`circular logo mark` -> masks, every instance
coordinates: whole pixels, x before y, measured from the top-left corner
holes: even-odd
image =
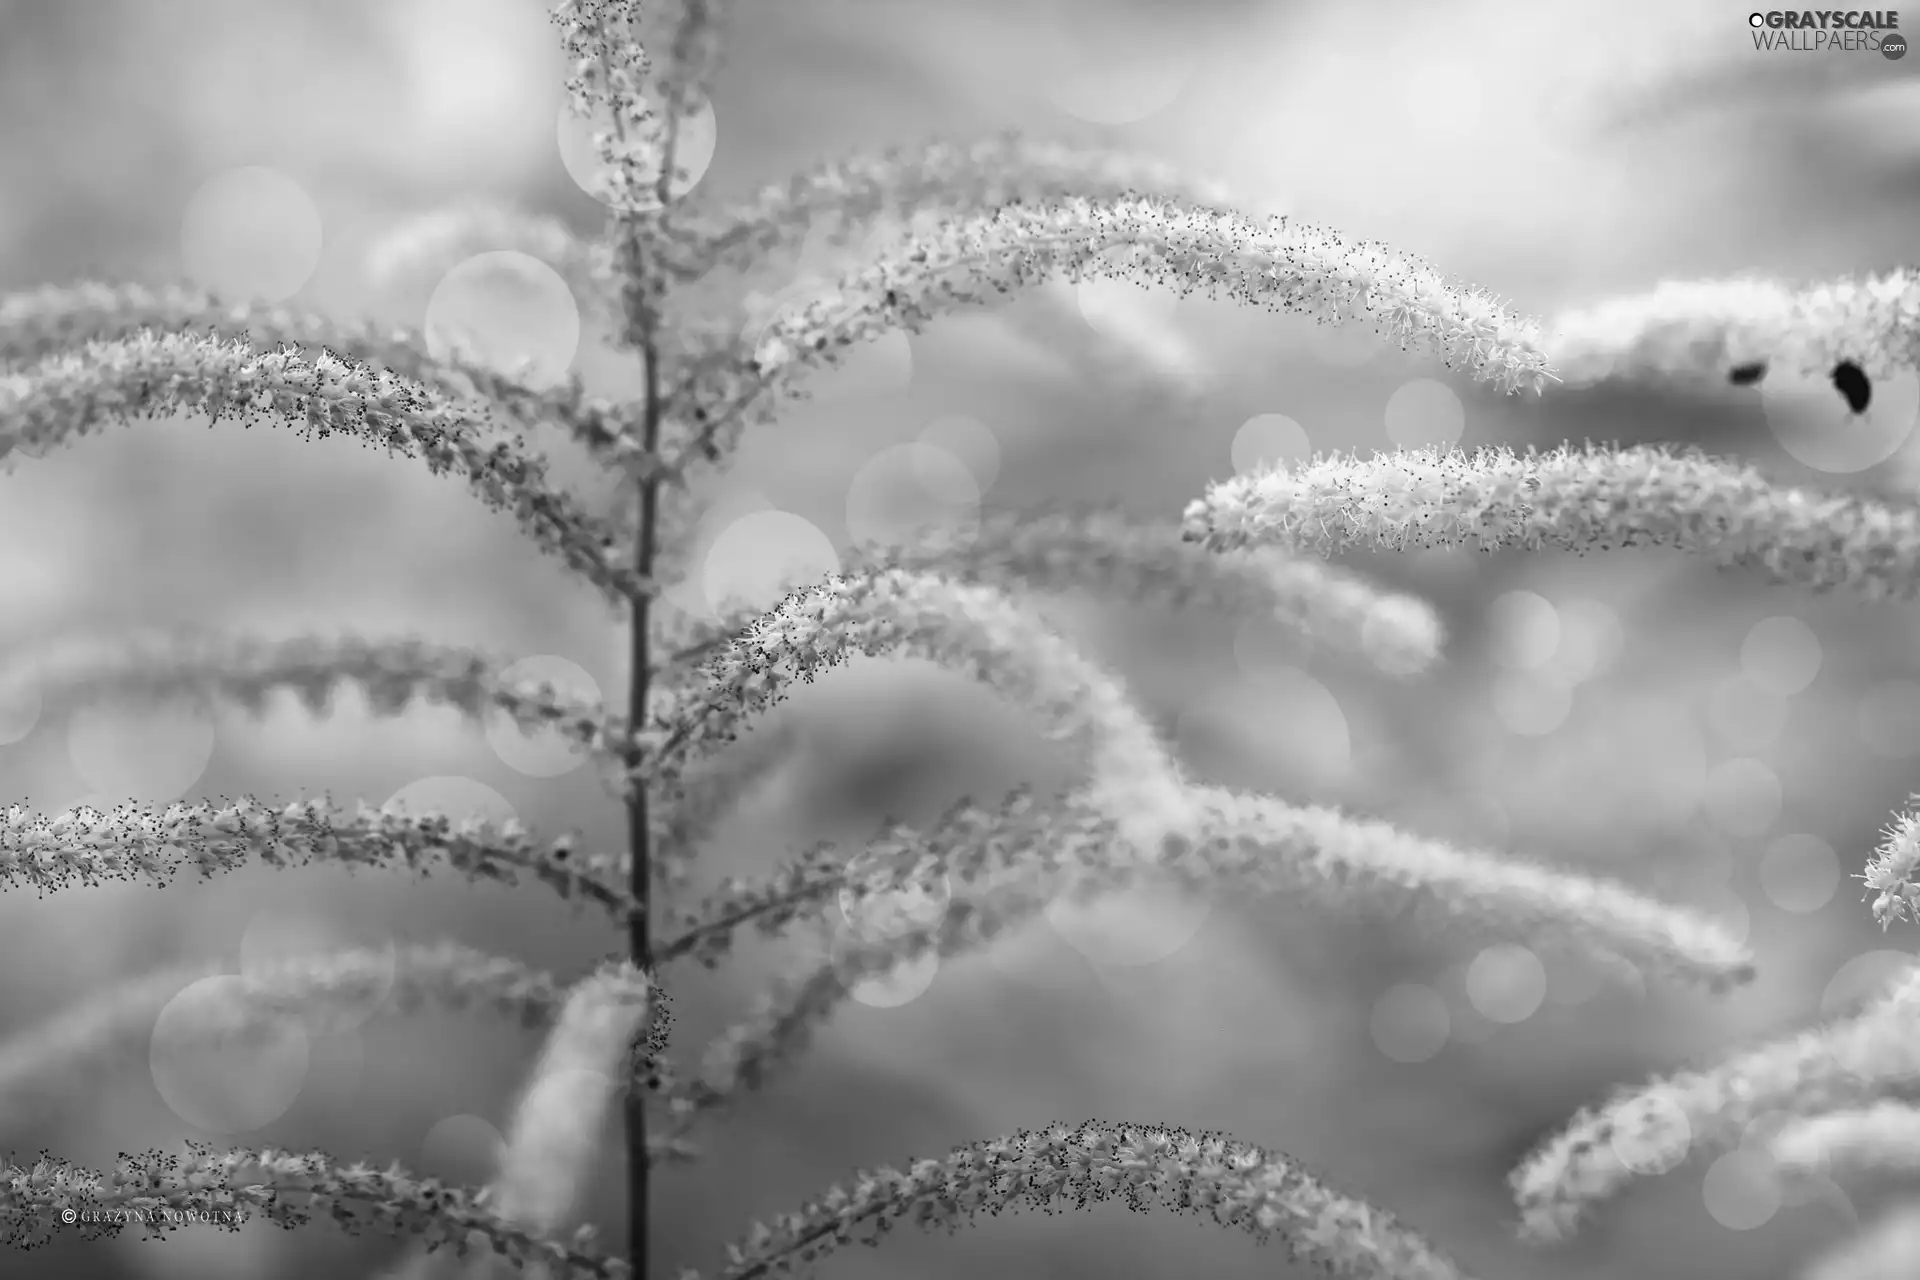
[[[1765,25],[1765,16],[1761,13],[1755,12],[1749,14],[1749,25],[1754,28],[1759,28]]]
[[[1902,35],[1895,33],[1890,33],[1882,37],[1880,44],[1881,53],[1889,60],[1897,60],[1904,56],[1907,50],[1907,43]]]

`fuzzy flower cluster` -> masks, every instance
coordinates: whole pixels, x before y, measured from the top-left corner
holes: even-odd
[[[1656,902],[1615,883],[1513,858],[1457,848],[1447,842],[1410,835],[1385,822],[1362,820],[1325,806],[1295,806],[1273,797],[1207,787],[1194,789],[1202,807],[1189,854],[1162,858],[1155,868],[1178,875],[1194,887],[1255,885],[1297,896],[1330,898],[1337,906],[1375,900],[1398,914],[1416,906],[1454,924],[1470,923],[1484,934],[1520,939],[1577,955],[1611,955],[1662,974],[1699,981],[1718,991],[1750,982],[1755,972],[1752,956],[1719,922],[1701,913]]]
[[[1547,326],[1544,348],[1557,375],[1570,384],[1593,383],[1607,378],[1701,376],[1724,379],[1740,368],[1780,371],[1792,376],[1825,376],[1842,361],[1853,362],[1875,379],[1920,367],[1920,269],[1904,268],[1861,279],[1828,282],[1797,290],[1774,280],[1756,278],[1667,282],[1645,295],[1616,299],[1559,316]]]
[[[1563,930],[1575,943],[1735,980],[1747,971],[1743,952],[1708,926],[1602,886],[1488,860],[1321,812],[1187,786],[1118,683],[998,591],[894,569],[838,578],[796,594],[723,648],[708,666],[708,680],[662,719],[649,781],[660,782],[670,762],[737,733],[792,685],[859,652],[906,651],[967,671],[1041,713],[1055,733],[1080,745],[1092,785],[1063,811],[1026,806],[958,811],[931,841],[895,830],[867,866],[882,869],[886,887],[950,870],[990,884],[986,894],[900,932],[857,939],[759,1019],[724,1038],[708,1061],[721,1069],[673,1098],[680,1121],[713,1107],[792,1052],[862,976],[878,976],[918,951],[947,954],[986,942],[1036,915],[1057,892],[1120,887],[1146,867],[1172,872],[1196,887],[1295,892],[1333,887],[1438,904],[1447,914],[1529,932]],[[317,708],[345,670],[389,713],[422,693],[473,715],[497,707],[544,724],[574,722],[551,694],[501,687],[487,664],[429,647],[401,650],[362,647],[324,654],[285,645],[210,654],[185,647],[29,664],[34,684],[56,698],[101,689],[154,696],[191,689],[257,706],[273,687],[291,688]],[[871,893],[876,882],[815,860],[773,884],[726,886],[686,928],[684,954],[701,954],[741,925],[782,916],[815,918],[829,895]],[[1157,843],[1144,843],[1119,817],[1145,809],[1159,822]]]
[[[259,303],[229,303],[192,286],[84,283],[49,286],[0,297],[0,362],[40,361],[86,343],[129,340],[147,331],[244,341],[257,350],[272,347],[301,348],[307,360],[341,359],[384,371],[448,397],[461,398],[461,414],[498,420],[520,430],[545,422],[558,423],[603,464],[643,478],[658,469],[626,424],[627,409],[619,403],[587,395],[578,376],[557,387],[534,386],[463,355],[435,356],[423,334],[401,327],[336,321],[323,315]],[[499,234],[489,220],[468,232]]]
[[[1541,387],[1548,364],[1538,347],[1537,327],[1488,294],[1453,284],[1429,265],[1389,247],[1286,221],[1259,222],[1236,213],[1186,204],[1165,197],[1133,194],[1107,199],[1078,197],[1035,206],[1013,205],[955,221],[848,279],[837,297],[821,300],[762,335],[752,358],[758,375],[769,380],[823,346],[840,348],[897,328],[916,329],[944,312],[1059,276],[1086,275],[1134,280],[1275,309],[1301,311],[1329,321],[1372,321],[1388,341],[1420,345],[1507,391]]]
[[[618,208],[643,207],[655,200],[655,185],[663,167],[662,122],[647,92],[653,61],[648,48],[652,41],[643,38],[644,7],[635,0],[573,0],[555,7],[549,17],[558,28],[570,71],[566,83],[571,113],[584,118],[605,117],[612,127],[595,137],[605,195]]]
[[[1103,597],[1182,610],[1202,608],[1237,618],[1269,618],[1330,653],[1362,654],[1387,675],[1406,676],[1424,671],[1438,661],[1446,632],[1434,608],[1416,597],[1386,593],[1365,579],[1319,562],[1265,549],[1216,554],[1181,540],[1179,527],[1169,522],[1136,519],[1116,510],[1087,509],[1046,512],[1002,511],[983,515],[977,529],[926,535],[904,546],[879,548],[851,557],[850,570],[872,562],[941,575],[953,580],[1040,591],[1094,591]]]
[[[38,1095],[71,1091],[77,1072],[97,1069],[145,1047],[157,1017],[185,986],[196,983],[192,1019],[177,1032],[225,1045],[243,1045],[287,1026],[320,1027],[334,1011],[363,1015],[376,1009],[407,1013],[432,1005],[457,1010],[482,1009],[548,1034],[546,1049],[517,1107],[495,1182],[473,1197],[392,1171],[379,1177],[398,1193],[418,1184],[422,1210],[440,1215],[437,1223],[405,1221],[406,1196],[356,1208],[374,1221],[423,1233],[412,1254],[416,1262],[448,1241],[463,1254],[471,1246],[573,1266],[564,1275],[620,1275],[590,1251],[591,1228],[575,1232],[572,1245],[556,1244],[556,1233],[597,1148],[604,1105],[660,1072],[667,1020],[663,1002],[647,974],[620,957],[570,986],[512,959],[449,943],[280,957],[237,978],[205,965],[136,978],[0,1041],[0,1095],[11,1108]],[[7,1243],[34,1245],[36,1220],[64,1206],[152,1208],[171,1201],[95,1195],[89,1178],[76,1185],[61,1163],[44,1161],[27,1175],[0,1174],[0,1229],[11,1229]],[[207,1220],[237,1227],[231,1212],[247,1202],[191,1194],[220,1187],[211,1179],[186,1183],[187,1199]],[[334,1189],[297,1181],[279,1189],[324,1198]],[[335,1174],[325,1156],[302,1158],[328,1180]],[[167,1190],[156,1173],[136,1195],[154,1196]],[[648,1147],[670,1157],[674,1144],[664,1139]]]
[[[1171,522],[1137,519],[1119,510],[1089,508],[1038,513],[1004,509],[982,513],[976,525],[924,532],[899,544],[858,544],[842,557],[849,577],[902,570],[1023,595],[1029,593],[1087,593],[1099,599],[1175,610],[1206,609],[1234,618],[1267,618],[1329,655],[1359,656],[1385,674],[1408,677],[1439,662],[1446,629],[1436,610],[1418,597],[1385,591],[1366,579],[1314,560],[1262,549],[1233,554],[1211,553],[1184,541]],[[758,611],[741,607],[708,622],[681,615],[661,635],[672,650],[654,669],[654,689],[687,691],[706,682],[704,664],[757,621]]]
[[[1221,183],[1190,176],[1157,159],[1076,148],[1005,133],[973,141],[939,141],[834,159],[766,187],[752,200],[693,218],[689,232],[696,248],[676,270],[690,281],[718,268],[746,268],[797,243],[829,219],[831,233],[840,238],[877,221],[908,215],[923,223],[1018,204],[1038,204],[1072,198],[1112,199],[1147,190],[1210,208],[1232,207],[1232,192]]]
[[[603,270],[604,244],[583,241],[557,217],[530,214],[502,203],[474,200],[421,213],[385,232],[369,244],[361,262],[367,278],[378,286],[391,287],[436,268],[442,271],[472,253],[477,244],[493,251],[508,249],[539,259],[554,269],[577,295]]]
[[[726,1038],[715,1099],[791,1051],[864,973],[880,975],[917,949],[967,947],[1033,918],[1058,891],[1116,888],[1150,867],[1202,890],[1316,892],[1438,906],[1444,916],[1721,981],[1739,981],[1749,964],[1743,951],[1707,922],[1595,882],[1459,851],[1337,814],[1189,786],[1115,680],[1000,592],[897,569],[844,577],[794,595],[719,652],[705,683],[675,697],[647,773],[657,785],[670,765],[743,730],[792,686],[860,652],[908,651],[970,673],[1039,713],[1052,732],[1079,745],[1090,786],[1063,810],[1021,798],[998,808],[963,806],[927,832],[892,828],[870,845],[858,871],[815,855],[760,882],[729,883],[691,913],[655,959],[717,957],[738,929],[820,921],[827,903],[867,900],[944,873],[991,885],[993,895],[899,934],[885,930],[796,988],[785,1009]],[[125,874],[161,879],[177,861],[216,871],[256,856],[278,865],[315,858],[420,867],[444,860],[477,879],[530,873],[565,895],[594,901],[621,918],[635,909],[616,858],[580,859],[567,840],[541,852],[518,830],[362,811],[350,818],[311,801],[279,811],[248,803],[39,818],[10,810],[13,876],[45,888],[67,877]],[[25,685],[55,702],[84,694],[220,696],[257,709],[274,688],[287,688],[318,710],[342,681],[360,684],[377,710],[392,715],[420,696],[477,717],[501,709],[526,723],[582,727],[586,745],[606,743],[595,709],[570,706],[550,689],[507,686],[479,656],[423,644],[182,642],[167,646],[60,652],[22,666]],[[777,736],[759,761],[684,786],[667,825],[689,839],[781,753]]]
[[[1893,1089],[1911,1090],[1920,1080],[1920,1044],[1911,1033],[1920,1004],[1920,974],[1906,972],[1877,999],[1848,1020],[1799,1033],[1735,1056],[1706,1069],[1684,1072],[1627,1090],[1601,1105],[1584,1109],[1513,1171],[1511,1181],[1527,1236],[1541,1240],[1559,1239],[1571,1231],[1588,1208],[1618,1192],[1638,1173],[1670,1169],[1697,1153],[1730,1147],[1755,1122],[1776,1113],[1811,1116],[1862,1105]]]
[[[779,1068],[793,1061],[862,980],[884,976],[921,955],[953,956],[990,942],[1038,915],[1059,889],[1061,872],[1070,865],[1090,865],[1121,843],[1115,822],[1075,797],[1044,800],[1022,789],[996,807],[962,801],[921,831],[890,825],[854,859],[804,856],[764,880],[724,884],[696,913],[690,913],[667,950],[713,963],[730,949],[733,936],[748,924],[787,934],[812,925],[818,953],[810,970],[784,979],[762,998],[754,1014],[723,1031],[705,1050],[701,1074],[677,1088],[671,1100],[677,1132],[761,1085]],[[945,875],[968,887],[941,910],[867,910],[868,903]],[[832,926],[826,914],[836,905],[860,926],[845,931]]]
[[[831,905],[860,911],[875,928],[868,903],[884,902],[946,874],[971,885],[995,868],[1004,868],[1022,836],[1037,843],[1046,833],[1039,820],[1050,816],[1050,811],[1036,808],[1036,796],[1022,787],[996,807],[963,798],[925,826],[888,822],[853,859],[832,841],[819,843],[765,876],[753,879],[727,876],[700,904],[683,907],[676,914],[680,932],[656,949],[656,960],[662,964],[686,956],[712,969],[729,952],[736,932],[748,925],[767,937],[780,936],[801,921],[817,921]],[[883,923],[876,931],[892,933]]]
[[[0,458],[22,447],[37,453],[109,422],[186,412],[295,425],[316,439],[339,433],[402,456],[422,458],[434,474],[457,473],[491,506],[511,511],[531,540],[620,602],[651,592],[651,584],[619,563],[611,534],[568,493],[547,484],[544,462],[508,433],[483,442],[478,424],[460,405],[393,374],[325,353],[310,360],[291,350],[258,352],[247,344],[186,335],[144,333],[124,340],[92,342],[77,350],[54,355],[21,372],[0,372]]]
[[[500,713],[524,730],[552,729],[610,767],[623,761],[628,736],[620,719],[545,682],[506,681],[502,659],[477,650],[411,638],[372,641],[355,635],[274,639],[177,629],[128,634],[110,642],[71,641],[11,654],[0,668],[0,696],[26,706],[35,698],[45,713],[101,698],[150,703],[174,700],[218,701],[260,715],[274,692],[289,691],[313,714],[324,714],[340,686],[355,685],[374,716],[397,717],[416,702],[448,708],[475,722]]]
[[[561,1009],[564,992],[557,978],[514,960],[450,942],[288,957],[250,968],[243,979],[201,984],[192,1001],[191,1031],[233,1044],[269,1035],[292,1019],[306,1026],[324,1025],[335,1011],[363,1013],[377,1007],[407,1014],[428,1007],[488,1013],[529,1029],[549,1027]],[[136,1054],[144,1056],[159,1013],[189,985],[222,975],[218,965],[192,965],[139,976],[66,1008],[49,1020],[17,1029],[0,1041],[0,1094],[9,1115],[19,1116],[27,1102],[70,1096],[78,1074],[105,1068]]]
[[[654,990],[647,974],[626,961],[603,967],[572,989],[513,1115],[496,1180],[488,1190],[488,1205],[503,1218],[543,1236],[551,1234],[574,1204],[599,1148],[606,1115],[631,1069],[630,1047],[647,1029]]]
[[[1920,1110],[1903,1101],[1883,1100],[1870,1105],[1800,1117],[1783,1126],[1770,1145],[1770,1155],[1782,1169],[1837,1178],[1853,1172],[1920,1172]]]
[[[855,657],[888,654],[922,658],[969,675],[1039,716],[1049,736],[1074,745],[1088,773],[1103,788],[1112,810],[1154,824],[1181,810],[1184,800],[1161,741],[1114,677],[1090,661],[1035,616],[999,591],[899,569],[863,575],[835,575],[820,585],[796,591],[708,664],[708,687],[663,714],[653,730],[658,746],[647,753],[646,782],[671,797],[684,762],[735,738],[748,722],[789,696],[793,687]]]
[[[369,1227],[391,1234],[415,1234],[426,1247],[464,1249],[471,1235],[482,1236],[497,1255],[523,1268],[546,1267],[554,1280],[631,1280],[627,1263],[592,1252],[590,1231],[571,1241],[539,1238],[478,1203],[469,1192],[427,1177],[415,1177],[396,1164],[381,1170],[365,1163],[341,1165],[324,1154],[242,1149],[222,1153],[190,1141],[183,1156],[156,1151],[122,1156],[112,1171],[99,1173],[44,1154],[31,1164],[0,1163],[0,1243],[28,1249],[47,1243],[60,1228],[62,1210],[76,1210],[82,1219],[73,1229],[85,1240],[118,1234],[127,1221],[137,1220],[156,1238],[195,1220],[235,1230],[255,1216],[290,1230],[303,1227],[319,1215],[354,1233]]]
[[[1883,830],[1881,842],[1860,876],[1873,898],[1872,913],[1884,928],[1902,920],[1920,920],[1920,885],[1915,884],[1915,874],[1920,868],[1920,809],[1911,808],[1895,816]],[[1909,805],[1920,804],[1920,792],[1909,797]]]
[[[1885,1215],[1855,1238],[1835,1248],[1806,1271],[1804,1280],[1910,1280],[1914,1273],[1915,1260],[1920,1258],[1920,1204],[1908,1204]]]
[[[1596,550],[1638,546],[1679,548],[1727,566],[1759,570],[1775,581],[1815,590],[1848,589],[1875,600],[1920,598],[1920,510],[1849,494],[1823,495],[1772,483],[1756,469],[1689,450],[1649,446],[1620,449],[1562,447],[1519,455],[1508,449],[1405,450],[1366,459],[1335,456],[1218,481],[1185,512],[1185,536],[1217,551],[1262,546],[1330,555],[1351,549],[1442,547]]]
[[[814,924],[811,953],[798,975],[785,976],[761,998],[754,1012],[726,1029],[705,1048],[700,1076],[685,1083],[672,1101],[679,1132],[759,1087],[806,1049],[818,1029],[843,1007],[861,981],[883,978],[922,956],[949,958],[974,951],[1036,919],[1059,894],[1069,868],[1097,866],[1122,844],[1115,822],[1077,795],[1046,803],[1019,792],[1001,809],[963,805],[948,813],[938,827],[938,844],[922,839],[913,844],[916,869],[929,877],[944,871],[980,891],[956,895],[946,910],[929,917],[909,912],[881,930],[839,930],[824,918],[822,906],[851,882],[843,868],[826,868],[792,910],[792,925]],[[728,918],[709,908],[708,920]],[[749,908],[755,899],[736,891]],[[1138,867],[1137,859],[1121,858],[1125,865]]]
[[[1320,1266],[1335,1275],[1392,1280],[1463,1280],[1464,1272],[1390,1215],[1334,1191],[1288,1158],[1219,1134],[1095,1120],[1014,1134],[961,1147],[943,1159],[919,1160],[903,1171],[885,1167],[864,1172],[801,1209],[756,1227],[730,1253],[727,1280],[747,1280],[788,1271],[855,1241],[873,1243],[898,1223],[928,1228],[954,1225],[987,1214],[1117,1200],[1137,1212],[1156,1210],[1204,1214],[1263,1240],[1276,1235],[1287,1243],[1294,1259]]]
[[[436,382],[437,365],[419,334],[403,328],[384,328],[368,323],[342,323],[304,311],[258,303],[227,303],[201,289],[177,285],[152,288],[143,285],[84,282],[68,285],[49,285],[0,297],[0,353],[8,363],[32,363],[91,342],[132,337],[147,329],[159,333],[213,332],[230,338],[246,336],[258,343],[324,349],[422,383]]]
[[[1399,920],[1412,910],[1448,927],[1602,963],[1621,960],[1723,991],[1754,976],[1752,956],[1721,924],[1695,912],[1656,903],[1608,882],[1425,839],[1323,808],[1293,806],[1276,798],[1192,785],[1185,822],[1166,829],[1156,858],[1135,857],[1107,805],[1083,792],[1045,799],[1017,791],[1003,808],[963,802],[919,835],[890,828],[852,866],[815,853],[760,881],[728,883],[696,911],[671,949],[711,960],[725,953],[731,932],[752,923],[789,932],[799,925],[822,926],[818,956],[767,994],[753,1013],[709,1044],[700,1077],[679,1090],[678,1114],[682,1127],[764,1083],[776,1069],[794,1060],[857,987],[929,955],[950,960],[1025,927],[1058,900],[1085,901],[1151,880],[1193,893],[1240,901],[1271,894],[1322,901],[1343,911],[1370,906]],[[837,894],[885,894],[944,875],[976,887],[931,918],[894,912],[878,930],[825,928],[824,907]]]
[[[1165,284],[1182,291],[1315,315],[1326,322],[1371,322],[1391,341],[1432,350],[1454,367],[1510,391],[1542,388],[1549,372],[1535,326],[1486,293],[1452,284],[1427,264],[1383,245],[1286,222],[1267,222],[1154,196],[1131,195],[1108,199],[1074,199],[1033,206],[1015,204],[941,224],[755,334],[724,336],[696,361],[672,411],[697,420],[679,467],[729,449],[740,427],[765,416],[804,373],[839,363],[851,348],[891,331],[914,330],[958,308],[994,301],[1052,278],[1110,277]]]
[[[559,31],[569,71],[566,81],[571,114],[609,126],[595,133],[600,193],[621,215],[615,222],[623,234],[612,235],[618,269],[655,275],[654,251],[661,243],[661,214],[685,169],[678,161],[680,125],[699,110],[719,65],[723,0],[680,0],[668,7],[634,0],[561,0],[548,15]]]
[[[48,815],[15,804],[0,810],[0,888],[31,886],[43,894],[74,885],[93,886],[112,879],[168,885],[180,869],[190,867],[205,878],[257,862],[277,869],[323,863],[428,872],[445,865],[469,880],[514,885],[525,874],[566,899],[592,903],[620,920],[639,910],[614,858],[583,854],[570,834],[540,845],[518,823],[469,818],[454,820],[441,813],[411,814],[359,804],[350,812],[324,798],[271,805],[247,798],[165,806],[119,805],[108,811],[82,807]]]
[[[762,724],[729,749],[681,775],[678,796],[667,802],[649,804],[649,818],[655,842],[649,870],[657,882],[673,890],[684,889],[691,877],[694,862],[715,826],[746,800],[796,754],[801,735],[793,723]],[[612,865],[624,881],[631,878],[630,856],[624,851],[614,856]]]
[[[1864,1106],[1799,1117],[1781,1127],[1768,1151],[1788,1179],[1863,1179],[1870,1176],[1900,1183],[1910,1192],[1915,1175],[1920,1173],[1920,1111],[1907,1102],[1888,1099]],[[1920,1259],[1920,1203],[1909,1196],[1870,1223],[1856,1237],[1833,1247],[1806,1270],[1804,1280],[1901,1280],[1913,1274],[1916,1259]]]
[[[1076,744],[1089,790],[1083,798],[1098,822],[1122,821],[1144,809],[1155,815],[1158,840],[1130,852],[1110,847],[1102,863],[1167,867],[1180,851],[1225,831],[1230,843],[1270,837],[1299,851],[1295,866],[1312,857],[1332,860],[1303,878],[1353,885],[1357,867],[1371,867],[1375,878],[1436,894],[1466,912],[1475,898],[1491,895],[1490,917],[1535,921],[1561,913],[1639,959],[1668,958],[1655,966],[1739,980],[1748,962],[1742,949],[1696,914],[1657,910],[1634,896],[1597,888],[1575,893],[1571,880],[1520,864],[1503,887],[1499,860],[1461,857],[1439,842],[1423,841],[1328,810],[1309,810],[1190,784],[1117,679],[1000,591],[894,567],[844,575],[793,593],[734,640],[708,665],[709,685],[661,716],[654,782],[671,775],[673,761],[730,739],[806,680],[859,654],[908,653],[971,676],[1038,715],[1049,736]],[[1458,894],[1439,894],[1439,883],[1459,880]],[[1072,827],[1064,813],[1049,819]],[[982,815],[967,805],[955,813]]]

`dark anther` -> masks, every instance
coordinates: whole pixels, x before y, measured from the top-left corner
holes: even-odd
[[[1766,365],[1763,360],[1734,366],[1728,373],[1728,381],[1735,386],[1749,386],[1758,383],[1766,374]]]
[[[1834,385],[1847,402],[1851,411],[1856,414],[1864,414],[1871,400],[1871,383],[1862,369],[1851,360],[1842,360],[1835,367],[1831,376]]]

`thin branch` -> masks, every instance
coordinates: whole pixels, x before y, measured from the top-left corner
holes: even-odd
[[[952,875],[966,882],[980,877],[1001,858],[1017,825],[1034,809],[1033,793],[1022,787],[1000,805],[986,808],[971,800],[960,800],[924,828],[888,821],[853,859],[832,842],[820,842],[766,877],[748,880],[729,877],[701,903],[680,912],[681,932],[658,945],[655,961],[663,965],[684,957],[713,969],[730,950],[737,931],[750,926],[766,937],[777,937],[798,923],[816,923],[830,902],[846,908],[920,885],[940,875]]]
[[[482,651],[412,638],[373,641],[352,635],[279,639],[175,629],[131,634],[104,643],[62,642],[7,654],[0,664],[0,695],[16,706],[37,700],[43,714],[98,698],[154,703],[175,700],[219,700],[260,716],[273,693],[288,691],[312,714],[324,715],[341,685],[357,685],[374,716],[401,716],[415,700],[450,708],[477,724],[493,713],[503,714],[524,730],[553,729],[613,773],[625,762],[628,739],[622,720],[545,682],[505,680],[505,661]]]

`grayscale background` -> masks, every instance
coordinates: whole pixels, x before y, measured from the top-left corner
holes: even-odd
[[[989,1133],[1095,1117],[1221,1130],[1282,1149],[1419,1228],[1484,1280],[1775,1280],[1851,1225],[1844,1203],[1791,1205],[1749,1230],[1716,1221],[1697,1162],[1637,1186],[1569,1247],[1543,1256],[1513,1242],[1504,1174],[1533,1143],[1604,1090],[1812,1019],[1875,971],[1867,952],[1913,950],[1914,927],[1882,936],[1844,877],[1822,909],[1789,913],[1770,900],[1756,867],[1780,835],[1818,835],[1853,874],[1915,781],[1915,735],[1861,734],[1859,708],[1881,681],[1920,679],[1913,608],[1808,596],[1647,551],[1611,555],[1375,556],[1355,564],[1436,600],[1454,631],[1446,669],[1416,684],[1390,684],[1331,653],[1298,656],[1315,684],[1242,672],[1234,620],[1073,603],[1051,613],[1129,679],[1196,772],[1598,872],[1748,919],[1763,978],[1733,999],[1619,987],[1500,1026],[1474,1013],[1461,977],[1473,950],[1280,903],[1217,904],[1170,957],[1129,969],[1096,965],[1045,923],[944,971],[901,1008],[846,1007],[795,1070],[741,1107],[699,1164],[664,1175],[657,1200],[659,1271],[712,1266],[727,1238],[861,1166],[928,1156]],[[743,0],[715,104],[719,145],[700,189],[737,193],[843,151],[1003,128],[1154,153],[1230,182],[1260,207],[1405,247],[1539,315],[1668,279],[1758,272],[1818,280],[1908,260],[1920,177],[1920,60],[1755,53],[1740,9],[1701,3],[1271,3],[1260,0]],[[292,301],[419,326],[424,295],[366,288],[355,255],[402,217],[473,193],[555,215],[591,234],[600,209],[566,174],[555,146],[559,59],[537,0],[0,0],[0,286],[182,273],[182,213],[203,181],[239,165],[271,166],[310,194],[325,232],[318,273]],[[1188,299],[1108,345],[1055,289],[914,336],[909,379],[857,365],[744,445],[736,488],[845,542],[848,484],[867,458],[950,413],[987,423],[1002,448],[990,506],[1104,500],[1167,516],[1232,469],[1231,440],[1252,414],[1289,414],[1321,450],[1389,448],[1384,405],[1409,377],[1440,378],[1465,406],[1463,444],[1683,440],[1756,459],[1790,482],[1905,491],[1908,452],[1855,475],[1822,474],[1781,448],[1758,390],[1605,388],[1510,399],[1426,361],[1328,340],[1294,319]],[[264,632],[410,633],[576,662],[613,695],[625,677],[617,622],[457,486],[350,446],[184,418],[111,428],[0,476],[0,644],[184,622]],[[354,942],[452,937],[573,973],[619,944],[614,930],[543,895],[315,871],[0,899],[0,1030],[11,1036],[115,981],[188,958],[238,959],[243,939],[296,916]],[[788,707],[813,744],[717,841],[712,870],[746,874],[805,844],[1059,772],[1019,710],[914,664],[867,662],[809,688]],[[519,1029],[441,1015],[380,1019],[313,1051],[309,1079],[282,1115],[233,1139],[484,1178],[472,1148],[427,1139],[450,1116],[500,1124],[538,1045]],[[286,706],[259,720],[219,715],[210,760],[183,794],[383,798],[423,778],[462,776],[492,787],[533,828],[616,840],[619,816],[587,776],[526,777],[447,717],[313,719]],[[1280,1248],[1172,1217],[1135,1218],[1110,1205],[1067,1217],[1013,1216],[830,1259],[829,1277],[1235,1277],[1291,1273]],[[9,1255],[5,1275],[225,1279],[370,1274],[399,1243],[257,1227]],[[1499,718],[1497,598],[1512,589],[1603,603],[1619,621],[1620,650],[1551,733],[1515,734]],[[141,1052],[53,1104],[0,1113],[0,1148],[89,1160],[205,1134],[173,1114]],[[1820,639],[1818,676],[1781,707],[1750,708],[1737,678],[1749,628],[1787,614]],[[57,808],[86,794],[67,725],[50,721],[0,751],[0,794]],[[786,953],[752,941],[730,967],[673,986],[683,1051],[739,1013]],[[1167,106],[1135,124],[1091,124],[1060,105],[1076,65],[1133,57],[1138,94],[1171,77]],[[1374,1002],[1398,982],[1445,992],[1453,1032],[1425,1061],[1396,1062],[1375,1044]],[[1759,759],[1781,783],[1779,812],[1722,785],[1729,758]],[[620,1171],[610,1148],[585,1209],[619,1243]],[[617,386],[616,360],[591,355],[594,378]]]

